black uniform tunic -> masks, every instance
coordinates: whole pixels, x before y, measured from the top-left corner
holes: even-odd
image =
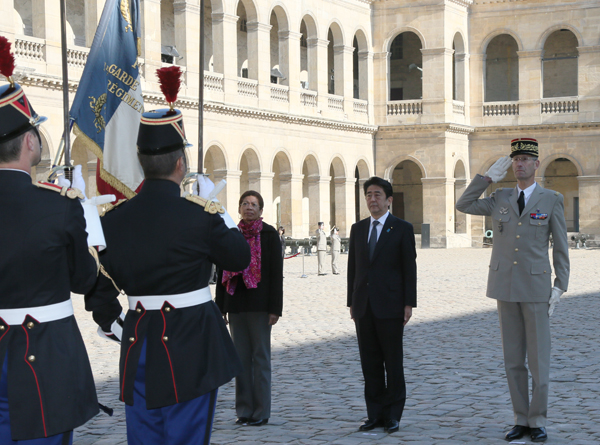
[[[101,262],[117,285],[131,296],[166,295],[186,293],[206,287],[211,273],[211,263],[229,270],[243,270],[250,263],[250,250],[242,234],[236,229],[228,229],[220,216],[206,212],[203,207],[180,197],[180,187],[170,180],[146,180],[139,194],[106,214],[101,220],[108,248],[101,255]],[[122,339],[120,367],[121,400],[132,406],[134,381],[143,341],[147,339],[146,370],[146,401],[148,409],[159,408],[198,397],[228,382],[241,371],[241,365],[219,310],[213,301],[204,304],[179,309],[166,304],[161,310],[145,311],[141,305],[127,312]],[[116,298],[118,294],[112,283],[101,275],[97,285],[86,297],[86,308],[93,311],[96,322],[107,332],[122,309]]]
[[[88,291],[96,281],[97,267],[95,261],[88,251],[83,210],[77,199],[70,199],[55,192],[34,186],[29,175],[22,171],[0,170],[0,309],[14,309],[49,305],[69,300],[71,291],[82,294]],[[54,435],[71,430],[83,424],[99,411],[93,378],[86,350],[74,316],[41,324],[29,316],[21,325],[8,326],[0,317],[0,370],[6,357],[8,361],[8,393],[12,440],[26,440]]]

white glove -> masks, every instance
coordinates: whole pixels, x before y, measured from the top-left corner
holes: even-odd
[[[92,246],[97,247],[99,251],[106,249],[106,242],[104,237],[97,206],[109,203],[116,200],[115,195],[103,195],[96,197],[81,202],[84,213],[84,217],[86,221],[86,231],[88,235],[88,246]]]
[[[506,176],[508,168],[511,166],[512,162],[511,158],[508,156],[504,156],[496,161],[484,175],[488,177],[495,183],[501,181]]]
[[[215,187],[212,181],[206,176],[202,174],[198,174],[196,180],[195,184],[193,186],[193,194],[201,197],[205,199],[210,199],[209,196]]]
[[[556,287],[553,287],[551,291],[551,295],[549,301],[549,308],[548,312],[549,318],[553,313],[560,300],[560,298],[564,292],[564,291]]]
[[[111,325],[111,331],[107,332],[103,331],[100,325],[97,330],[98,335],[102,338],[120,343],[122,336],[124,320],[125,320],[125,314],[122,312],[118,318]]]
[[[82,175],[82,165],[75,165],[73,172],[73,180],[72,184],[63,174],[57,177],[57,184],[62,187],[75,188],[80,190],[84,196],[84,199],[86,199],[85,192],[85,182]]]

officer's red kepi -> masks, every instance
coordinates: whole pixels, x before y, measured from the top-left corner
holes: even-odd
[[[15,82],[12,77],[15,66],[15,60],[11,50],[11,43],[4,37],[0,35],[0,74],[7,78],[9,84],[0,87],[0,143],[4,143],[17,137],[29,130],[36,127],[47,119],[38,115],[34,111],[23,90],[20,85]]]
[[[181,72],[180,68],[175,66],[158,69],[157,72],[161,90],[165,96],[166,100],[169,105],[169,109],[161,109],[143,113],[141,120],[137,143],[139,153],[146,155],[158,155],[170,153],[176,150],[192,146],[187,141],[185,134],[182,112],[174,108],[180,86],[180,80]]]

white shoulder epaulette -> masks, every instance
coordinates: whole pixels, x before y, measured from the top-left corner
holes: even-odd
[[[84,199],[84,195],[79,189],[75,188],[62,187],[58,185],[46,182],[41,181],[34,184],[36,187],[44,189],[49,190],[60,193],[61,196],[65,196],[71,199]]]
[[[219,202],[210,201],[204,198],[200,197],[196,195],[190,195],[185,196],[185,199],[200,206],[204,207],[205,211],[211,214],[221,213],[222,215],[225,211]]]
[[[107,206],[101,214],[100,216],[102,217],[103,216],[107,213],[114,209],[122,204],[128,200],[125,198],[124,198],[119,200],[114,204],[108,204]]]

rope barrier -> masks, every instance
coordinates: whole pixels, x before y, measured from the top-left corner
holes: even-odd
[[[284,257],[284,259],[290,259],[295,257],[299,255],[300,255],[301,252],[298,252],[298,253],[288,257]]]

